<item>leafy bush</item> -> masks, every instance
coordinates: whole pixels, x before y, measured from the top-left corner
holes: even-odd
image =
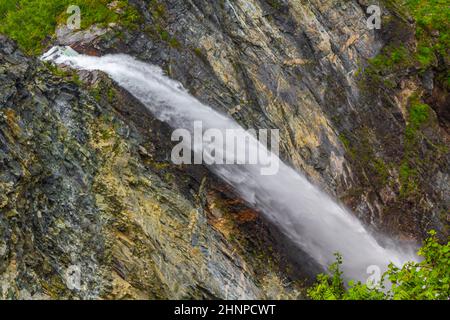
[[[316,284],[308,290],[308,296],[314,300],[435,300],[446,300],[450,299],[450,241],[446,244],[439,244],[435,231],[430,231],[429,238],[424,241],[423,245],[418,254],[424,258],[422,262],[409,262],[400,268],[390,264],[388,270],[383,274],[380,286],[369,286],[360,282],[350,281],[347,286],[344,285],[343,274],[340,268],[342,261],[342,257],[336,253],[337,258],[335,263],[331,264],[329,268],[329,274],[322,274],[318,275]],[[387,280],[392,284],[389,290],[383,285]]]
[[[417,253],[425,259],[419,263],[408,262],[402,268],[398,268],[391,264],[386,274],[392,286],[388,297],[397,300],[403,299],[414,300],[446,300],[450,299],[450,242],[444,245],[439,244],[435,232],[432,231],[429,238],[424,241],[423,247]]]

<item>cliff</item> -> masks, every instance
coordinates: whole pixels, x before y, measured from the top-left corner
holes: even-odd
[[[174,166],[170,161],[170,129],[151,115],[141,104],[101,73],[76,72],[46,64],[24,54],[6,36],[0,39],[0,298],[303,298],[304,279],[311,279],[312,262],[286,243],[286,239],[202,166]],[[145,1],[133,0],[128,3],[138,14],[121,24],[128,15],[117,0],[108,6],[119,19],[73,31],[60,22],[54,34],[41,42],[43,48],[53,45],[71,45],[75,50],[89,54],[126,53],[162,67],[170,77],[178,80],[199,100],[233,117],[245,128],[280,128],[282,158],[348,207],[370,227],[401,239],[420,239],[433,227],[444,238],[448,233],[450,195],[448,137],[448,52],[437,51],[429,62],[414,58],[424,40],[417,35],[417,17],[390,1],[380,2],[383,14],[381,30],[369,30],[366,26],[368,1],[286,1],[278,0],[216,1],[194,0]],[[71,289],[70,282],[80,273],[80,284]],[[438,43],[439,34],[431,32],[428,42]]]

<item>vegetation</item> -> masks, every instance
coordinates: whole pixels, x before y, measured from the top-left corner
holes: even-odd
[[[390,264],[388,269],[382,276],[381,284],[377,286],[372,284],[364,284],[360,282],[350,281],[347,286],[344,283],[342,271],[340,269],[342,262],[342,258],[338,253],[336,262],[330,265],[329,270],[329,274],[320,274],[317,278],[317,283],[308,290],[308,295],[311,299],[318,300],[434,300],[446,300],[450,299],[450,241],[446,244],[440,244],[436,236],[436,232],[430,231],[429,238],[425,240],[422,247],[418,253],[424,260],[420,262],[409,262],[400,268]],[[387,288],[386,281],[389,281],[391,285],[390,289]]]
[[[23,50],[29,54],[39,54],[42,50],[46,43],[53,34],[58,23],[65,21],[68,17],[67,8],[71,5],[76,5],[80,7],[81,11],[81,29],[89,28],[92,24],[105,24],[113,22],[120,22],[128,26],[138,21],[139,15],[135,9],[125,0],[121,0],[117,2],[116,11],[108,8],[109,0],[54,0],[50,1],[46,0],[2,0],[0,3],[0,32],[7,35],[16,41]]]
[[[394,33],[394,37],[390,44],[384,47],[378,55],[368,61],[361,84],[364,89],[372,94],[381,95],[386,95],[386,89],[398,88],[400,82],[406,78],[414,79],[423,75],[426,70],[432,69],[435,77],[435,85],[445,89],[449,88],[450,82],[448,66],[450,13],[447,0],[383,0],[384,5],[398,16],[405,18],[402,23],[396,18],[396,24],[392,28],[396,27],[405,30]],[[419,90],[413,95],[408,104],[406,124],[404,135],[404,150],[402,159],[397,163],[400,185],[400,197],[414,197],[420,189],[419,176],[421,171],[426,167],[428,159],[438,156],[442,148],[432,142],[432,138],[425,134],[425,129],[432,125],[431,116],[432,112],[430,107],[421,101],[424,93]],[[415,41],[405,41],[410,27],[406,17],[412,17],[415,22]],[[382,177],[386,177],[386,171],[382,163],[375,163],[375,167]],[[426,139],[428,148],[423,148],[421,143]]]
[[[366,171],[366,176],[371,177],[366,182],[372,185],[380,187],[385,185],[389,181],[391,164],[385,162],[381,156],[377,153],[373,143],[371,140],[371,134],[368,128],[360,128],[353,133],[347,132],[342,132],[337,136],[344,147],[347,153],[353,160],[357,160],[356,165],[360,166],[360,169]],[[351,136],[352,140],[349,140]]]
[[[425,66],[429,65],[430,61],[435,60],[432,56],[435,52],[446,55],[449,48],[450,40],[449,30],[450,16],[449,4],[447,0],[407,0],[406,4],[415,20],[417,25],[416,31],[416,35],[419,41],[419,48],[417,54],[418,60]]]
[[[426,124],[429,118],[430,111],[430,107],[426,104],[422,103],[414,96],[410,101],[410,106],[408,111],[408,115],[407,124],[405,132],[406,144],[412,148],[416,144],[417,140],[418,133],[424,124]]]
[[[402,41],[385,47],[376,57],[370,59],[365,73],[372,82],[384,84],[385,87],[392,88],[398,85],[396,79],[410,68],[417,68],[421,73],[429,68],[437,65],[440,57],[447,57],[449,49],[450,12],[447,0],[407,0],[405,2],[385,0],[385,5],[398,13],[402,15],[409,15],[416,21],[416,36],[417,46],[412,46],[406,47]],[[450,85],[450,74],[446,64],[438,77],[445,80],[444,85]]]
[[[267,1],[270,6],[274,9],[276,10],[280,10],[283,6],[283,3],[279,0],[269,0]]]
[[[170,33],[165,29],[166,21],[168,16],[167,9],[165,4],[159,0],[149,0],[148,11],[152,14],[153,24],[146,26],[146,30],[149,35],[156,40],[160,40],[166,42],[169,46],[173,48],[178,48],[182,46],[176,37],[170,35]]]
[[[418,154],[419,144],[423,137],[422,129],[429,119],[430,115],[430,107],[426,104],[422,103],[415,95],[410,100],[408,113],[407,124],[405,131],[404,157],[399,170],[400,186],[400,196],[407,196],[413,194],[418,190],[418,186],[416,180],[418,172],[415,168],[420,166],[422,159],[419,159]]]

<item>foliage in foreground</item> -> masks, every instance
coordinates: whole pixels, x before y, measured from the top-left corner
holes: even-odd
[[[382,275],[381,285],[377,286],[372,286],[359,282],[351,281],[345,286],[340,267],[342,263],[342,258],[338,253],[336,262],[330,265],[329,270],[329,274],[320,274],[315,285],[308,290],[308,296],[314,300],[446,300],[450,299],[450,242],[443,245],[439,243],[435,232],[431,230],[429,238],[425,240],[422,247],[418,253],[424,260],[420,262],[408,262],[401,269],[390,263],[388,270]],[[383,284],[387,280],[393,285],[388,290]]]

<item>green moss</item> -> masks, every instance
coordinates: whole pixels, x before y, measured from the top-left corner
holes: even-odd
[[[61,77],[67,77],[68,74],[69,73],[58,66],[52,63],[46,62],[44,62],[44,63],[47,68],[54,76]]]
[[[78,86],[80,86],[84,83],[80,80],[78,73],[75,71],[73,72],[72,73],[72,74],[70,78],[70,80]]]
[[[353,158],[355,158],[355,151],[351,146],[350,140],[347,137],[344,133],[340,133],[338,137],[341,142],[343,145],[348,154]]]
[[[347,138],[345,134],[341,133],[342,134],[338,134],[340,135],[338,136],[340,140],[346,149],[348,149],[350,146],[350,142],[348,138]]]
[[[410,125],[415,127],[419,127],[428,121],[429,117],[430,107],[426,104],[421,103],[417,101],[413,101],[411,104],[409,111],[409,119]]]
[[[65,70],[55,64],[46,62],[47,63],[44,63],[48,71],[49,71],[55,76],[62,78],[64,78],[80,86],[82,83],[76,71],[72,70]]]
[[[165,30],[161,30],[160,33],[161,40],[168,42],[170,39],[170,34]]]
[[[108,103],[112,105],[117,102],[118,94],[117,90],[114,86],[113,84],[106,82],[102,81],[92,86],[88,87],[91,98],[92,97],[98,102]]]
[[[424,165],[425,157],[419,155],[420,148],[419,147],[420,142],[424,137],[422,130],[424,129],[430,118],[430,108],[427,104],[421,103],[417,96],[413,96],[410,100],[409,105],[407,123],[405,130],[404,155],[403,160],[399,169],[400,185],[400,196],[408,196],[412,195],[418,191],[418,171],[417,169]],[[412,169],[413,166],[416,169]]]
[[[276,10],[280,10],[282,7],[282,2],[279,0],[267,0],[268,4],[274,9]]]
[[[436,58],[434,54],[433,49],[423,44],[420,44],[417,51],[416,56],[417,61],[420,63],[422,69],[425,69],[433,64],[436,60]]]
[[[165,4],[157,0],[151,0],[148,6],[148,9],[153,19],[153,24],[145,26],[145,31],[151,38],[155,40],[159,40],[167,43],[170,47],[175,48],[180,48],[181,44],[179,40],[174,36],[169,33],[166,28],[167,26],[167,17],[168,19],[167,9]]]
[[[101,88],[98,86],[94,87],[89,90],[91,96],[98,102],[100,102],[102,98],[101,92]]]
[[[384,0],[383,2],[386,7],[397,16],[406,21],[406,17],[412,17],[416,22],[416,26],[415,30],[417,43],[417,47],[410,46],[408,49],[402,44],[394,44],[384,47],[377,56],[369,60],[365,71],[365,75],[369,83],[362,82],[361,85],[365,85],[368,89],[373,91],[373,84],[378,84],[388,88],[392,88],[396,87],[398,80],[398,76],[402,74],[405,69],[412,67],[417,67],[421,74],[427,69],[438,64],[439,56],[448,57],[449,44],[450,14],[447,0],[408,0],[404,1],[396,0]],[[444,64],[439,72],[446,76],[437,76],[441,83],[448,85],[448,66]],[[395,38],[392,42],[396,42]]]
[[[148,9],[152,15],[153,18],[157,20],[163,19],[165,18],[167,14],[167,10],[165,4],[160,2],[157,0],[150,0],[149,3]]]
[[[450,24],[450,13],[448,0],[407,0],[406,5],[417,23],[416,34],[418,39],[422,44],[427,42],[431,44],[432,46],[430,50],[446,55],[449,48],[450,40],[449,30]],[[430,39],[430,33],[437,32],[438,36],[433,36],[433,39]]]
[[[174,48],[178,48],[182,46],[181,45],[180,43],[175,37],[171,36],[169,32],[158,25],[156,25],[155,30],[150,31],[155,34],[155,33],[159,35],[159,40],[166,42],[168,45]]]
[[[194,54],[206,64],[209,64],[208,57],[207,58],[206,52],[205,54],[201,48],[193,48],[192,51],[193,49]],[[246,104],[246,102],[241,102],[242,104]]]
[[[415,56],[417,61],[421,63],[422,67],[427,67],[434,60],[436,54],[447,55],[450,41],[449,31],[450,23],[450,12],[447,0],[408,0],[404,1],[396,0],[383,0],[384,4],[392,11],[403,18],[408,17],[412,17],[416,23],[416,36],[418,43],[418,49]]]
[[[17,42],[24,51],[29,54],[39,54],[53,35],[57,24],[65,22],[70,15],[65,11],[71,5],[76,5],[80,7],[81,13],[81,29],[89,28],[92,24],[104,24],[123,21],[124,25],[129,25],[137,21],[138,14],[136,10],[128,5],[128,1],[123,0],[119,0],[118,5],[124,14],[120,15],[107,7],[109,0],[2,0],[0,3],[0,32],[7,35]]]
[[[426,104],[421,103],[415,96],[410,100],[408,113],[407,124],[405,130],[405,147],[408,154],[415,146],[416,146],[421,135],[421,130],[424,125],[428,122],[429,118],[430,111],[430,107]]]
[[[370,183],[380,186],[387,184],[390,176],[389,168],[390,166],[381,158],[377,156],[373,148],[373,144],[370,138],[370,132],[366,129],[360,129],[357,133],[353,144],[350,140],[348,134],[342,133],[338,136],[341,142],[350,156],[352,160],[356,161],[363,171],[365,171],[370,178]]]
[[[109,87],[107,93],[107,98],[109,103],[113,103],[117,96],[116,91],[113,87]]]
[[[174,48],[179,48],[181,47],[181,43],[174,37],[172,37],[168,42],[171,47]]]
[[[417,76],[421,76],[427,70],[433,67],[435,84],[444,88],[448,88],[450,71],[446,62],[449,48],[448,32],[450,19],[448,7],[448,1],[438,0],[384,0],[383,3],[393,14],[395,20],[399,18],[405,22],[411,18],[415,20],[415,41],[404,42],[404,38],[400,34],[408,34],[408,23],[401,23],[405,28],[405,33],[394,32],[389,45],[383,48],[377,56],[369,60],[362,77],[359,78],[361,87],[369,94],[385,94],[386,89],[395,89],[404,78],[413,79]],[[430,127],[432,110],[429,106],[420,101],[420,97],[416,95],[411,98],[408,104],[406,123],[404,134],[403,156],[397,164],[399,175],[401,196],[412,197],[417,195],[421,186],[423,174],[431,164],[436,164],[444,153],[441,145],[424,130]],[[385,176],[386,171],[382,163],[372,161],[374,169],[378,171],[380,177]]]
[[[365,74],[371,82],[379,83],[391,88],[395,87],[396,83],[391,79],[387,79],[386,76],[394,75],[400,71],[405,69],[413,65],[413,61],[409,52],[404,46],[386,46],[378,55],[373,58],[368,60],[368,64],[365,70]]]
[[[403,46],[397,47],[392,46],[388,46],[383,49],[382,54],[378,55],[370,60],[369,63],[375,68],[379,70],[385,71],[385,69],[396,67],[406,66],[410,64],[409,57],[409,53],[407,49]]]
[[[389,173],[389,169],[386,163],[380,158],[373,158],[372,162],[371,163],[377,173],[377,175],[381,181],[380,181],[383,185],[387,183],[390,175]]]
[[[201,57],[203,56],[203,53],[201,48],[194,48],[193,50],[196,56]]]
[[[417,169],[413,169],[405,159],[401,165],[399,170],[400,188],[400,196],[403,197],[405,196],[414,194],[418,189],[417,178]]]
[[[117,7],[123,11],[123,13],[119,18],[119,20],[120,24],[128,28],[129,29],[137,29],[139,25],[143,23],[143,18],[142,16],[135,7],[128,4],[128,1],[119,1],[117,5]]]

